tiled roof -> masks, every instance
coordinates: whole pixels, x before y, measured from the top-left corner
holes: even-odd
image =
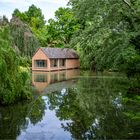
[[[65,48],[53,48],[47,47],[49,48],[41,48],[45,54],[46,54],[48,58],[79,58],[77,54],[73,49]]]

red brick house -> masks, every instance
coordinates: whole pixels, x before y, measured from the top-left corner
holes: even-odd
[[[35,71],[51,71],[58,70],[71,69],[78,68],[80,67],[79,58],[75,51],[72,49],[66,48],[62,49],[64,48],[51,48],[47,47],[49,48],[39,48],[36,52],[32,58],[32,70]]]

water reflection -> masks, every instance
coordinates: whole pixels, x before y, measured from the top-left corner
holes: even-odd
[[[6,107],[0,107],[0,117],[1,115],[0,122],[0,139],[16,139],[18,135],[19,135],[29,127],[27,126],[34,125],[38,122],[41,121],[43,116],[44,116],[45,112],[45,103],[43,99],[39,97],[38,99],[29,103],[24,103],[24,102],[14,105]]]
[[[59,90],[57,89],[56,88],[56,84],[57,86],[57,87],[61,89],[60,87],[63,85],[63,87],[67,87],[68,85],[72,85],[72,81],[69,81],[72,79],[80,75],[80,70],[78,69],[73,69],[71,70],[58,71],[50,72],[37,72],[33,71],[32,74],[32,82],[33,86],[37,89],[38,93],[43,93],[52,92],[52,89],[56,90]],[[55,85],[55,89],[52,87]]]
[[[70,120],[72,121],[66,124],[62,124],[62,127],[67,131],[71,133],[74,139],[117,139],[140,138],[140,116],[138,112],[140,111],[140,106],[139,101],[134,98],[128,99],[126,104],[127,94],[130,85],[127,79],[123,78],[91,78],[87,77],[85,78],[80,78],[75,88],[70,88],[66,90],[65,94],[58,92],[53,93],[48,95],[49,100],[50,104],[50,109],[55,110],[57,117],[61,120]],[[140,96],[136,97],[140,99]],[[132,107],[135,106],[135,110],[134,107]]]
[[[44,94],[35,99],[29,103],[21,103],[17,105],[6,107],[0,107],[0,139],[6,139],[29,140],[45,140],[47,139],[52,140],[85,139],[85,140],[90,139],[140,139],[140,95],[136,91],[134,95],[132,88],[131,89],[132,83],[126,77],[107,75],[103,75],[99,74],[96,76],[85,74],[74,79],[75,83],[71,83],[76,86],[69,86],[71,81],[66,72],[65,71],[65,75],[63,72],[58,74],[55,72],[50,74],[40,73],[34,73],[33,80],[34,84],[37,85],[37,89],[41,90],[46,93],[48,90],[53,94]],[[46,83],[44,87],[40,89],[39,86],[44,83]],[[49,77],[54,77],[51,79],[49,81]],[[37,76],[38,74],[43,76]],[[62,81],[59,79],[63,79]]]

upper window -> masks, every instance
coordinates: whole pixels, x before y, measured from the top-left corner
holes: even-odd
[[[47,61],[45,60],[35,60],[35,67],[47,67]]]
[[[60,59],[59,62],[59,66],[61,67],[65,67],[65,65],[66,59]]]
[[[57,67],[58,65],[58,59],[51,59],[51,67]]]

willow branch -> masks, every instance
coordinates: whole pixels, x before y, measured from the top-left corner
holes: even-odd
[[[131,8],[132,8],[130,3],[126,0],[123,0],[123,2],[129,6]]]

